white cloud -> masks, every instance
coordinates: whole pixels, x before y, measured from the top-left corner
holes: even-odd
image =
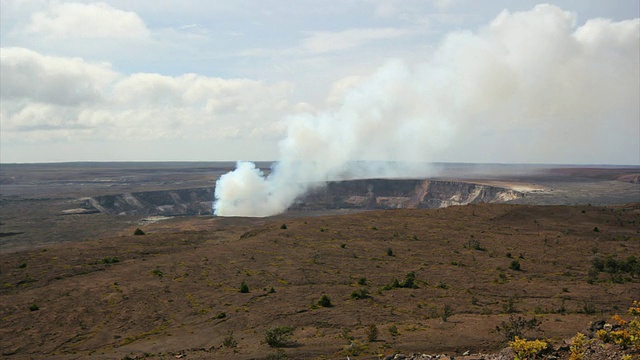
[[[77,58],[46,56],[22,48],[10,48],[1,50],[2,58],[0,68],[3,91],[0,98],[2,114],[2,140],[43,141],[63,138],[68,140],[107,138],[115,139],[138,138],[147,140],[180,138],[217,139],[243,136],[247,137],[272,138],[282,136],[283,126],[275,125],[291,107],[288,101],[293,87],[286,83],[271,84],[245,79],[224,79],[191,74],[168,76],[150,73],[122,74],[113,71],[108,64],[92,64]],[[213,129],[210,133],[202,129]]]
[[[117,9],[105,3],[93,3],[89,4],[77,3],[66,3],[50,2],[47,10],[35,13],[31,16],[31,20],[25,30],[29,33],[62,38],[141,38],[149,36],[149,32],[143,20],[134,12]]]
[[[101,93],[104,87],[115,80],[119,76],[106,64],[90,64],[78,58],[64,58],[45,56],[24,48],[3,48],[0,54],[0,85],[2,89],[1,95],[3,100],[13,99],[15,101],[24,100],[42,102],[63,105],[76,105],[87,102],[99,101],[103,97]]]

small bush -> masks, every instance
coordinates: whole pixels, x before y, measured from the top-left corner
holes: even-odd
[[[359,289],[351,293],[351,298],[358,300],[369,298],[370,298],[370,296],[368,290],[364,288]]]
[[[550,346],[547,342],[541,340],[537,340],[529,341],[516,336],[509,344],[513,349],[515,353],[514,360],[522,360],[536,358],[542,352]]]
[[[239,289],[240,293],[250,293],[248,285],[243,281]]]
[[[593,315],[597,312],[595,304],[593,302],[589,302],[585,301],[583,304],[583,308],[582,309],[583,313],[589,315]]]
[[[518,337],[523,337],[526,332],[530,330],[539,329],[539,326],[542,322],[535,317],[530,319],[526,319],[521,316],[510,315],[508,322],[502,321],[500,326],[496,326],[496,331],[501,334],[509,341],[514,341]]]
[[[633,306],[628,309],[628,314],[634,317],[630,320],[625,320],[618,315],[614,315],[613,320],[618,323],[615,327],[613,326],[608,329],[606,328],[597,331],[596,336],[602,341],[606,343],[614,343],[620,346],[624,349],[630,348],[636,351],[640,351],[640,301],[634,301]]]
[[[155,269],[151,271],[151,273],[159,277],[163,277],[164,275],[164,274],[161,270],[157,269]]]
[[[366,333],[367,335],[367,340],[370,342],[374,342],[378,340],[379,331],[376,325],[375,324],[371,324],[367,329]]]
[[[233,348],[237,347],[237,342],[234,338],[232,333],[228,333],[230,334],[224,338],[222,345],[227,348]]]
[[[486,251],[486,249],[481,246],[480,242],[476,239],[473,239],[473,238],[469,240],[463,247],[471,250],[484,251]]]
[[[509,268],[515,271],[519,271],[521,270],[521,266],[518,260],[513,260],[510,265]]]
[[[284,230],[288,228],[287,227],[286,224],[282,224],[280,227],[280,229]]]
[[[362,277],[358,279],[357,283],[360,285],[367,285],[367,279],[364,277]]]
[[[392,326],[389,326],[388,330],[390,334],[390,335],[395,336],[399,335],[399,333],[397,327],[394,325],[390,325]]]
[[[443,322],[447,322],[449,317],[453,315],[453,309],[449,304],[445,304],[443,310],[442,317]]]
[[[265,331],[265,342],[271,347],[285,347],[293,345],[289,339],[293,332],[295,328],[288,326],[279,326],[277,327],[271,328]]]
[[[216,317],[217,319],[221,319],[226,318],[226,313],[222,312],[220,312]]]
[[[389,247],[386,252],[387,255],[390,256],[394,256],[394,255],[393,251],[391,247]]]
[[[333,306],[329,297],[325,294],[323,294],[319,299],[317,304],[323,307],[331,307]]]
[[[37,311],[39,310],[39,306],[35,304],[31,304],[29,307],[29,310],[32,311]]]
[[[570,352],[570,360],[583,360],[586,352],[586,347],[591,344],[594,340],[588,339],[583,333],[578,333],[571,339]]]
[[[19,268],[26,268],[27,266],[26,262],[23,262],[19,264],[18,267]]]
[[[120,261],[119,258],[115,257],[106,257],[101,260],[100,261],[101,264],[112,264],[117,263]]]
[[[136,229],[133,234],[137,236],[144,235],[145,235],[145,232],[139,228],[136,228]]]
[[[415,283],[415,272],[411,272],[406,275],[405,280],[401,285],[401,287],[406,288],[418,288],[418,287]]]

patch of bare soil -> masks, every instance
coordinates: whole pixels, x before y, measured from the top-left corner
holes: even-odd
[[[376,358],[400,354],[444,354],[470,360],[474,354],[498,353],[506,344],[503,327],[514,318],[541,320],[541,325],[526,332],[525,336],[548,339],[558,348],[579,331],[589,331],[589,323],[623,313],[640,294],[638,274],[594,272],[593,258],[625,259],[640,252],[640,204],[607,207],[585,206],[537,206],[485,204],[434,209],[374,211],[348,215],[261,219],[177,218],[144,225],[132,224],[124,235],[0,254],[0,355],[10,359],[114,359],[137,358],[159,359],[264,358],[315,359]],[[293,328],[280,350],[267,345],[266,330]],[[330,299],[330,307],[318,304],[322,294]],[[130,236],[140,226],[147,235]],[[249,292],[239,291],[245,282]],[[375,326],[378,336],[370,337]]]

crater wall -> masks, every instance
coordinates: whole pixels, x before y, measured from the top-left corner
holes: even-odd
[[[319,187],[297,200],[289,211],[345,209],[363,209],[426,208],[436,208],[473,203],[491,202],[505,202],[524,197],[523,193],[510,189],[480,184],[452,181],[438,181],[418,179],[365,179],[332,182]],[[188,215],[211,215],[214,192],[212,187],[200,188],[138,192],[131,192],[113,195],[98,196],[84,199],[81,207],[91,212],[95,210],[109,214],[132,215],[163,215],[167,216]]]

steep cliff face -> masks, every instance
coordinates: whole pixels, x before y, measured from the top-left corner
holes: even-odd
[[[412,179],[366,179],[335,182],[331,182],[298,199],[290,210],[361,209],[428,208],[439,208],[454,205],[487,202],[504,202],[523,197],[522,193],[509,189],[479,184],[450,181],[435,181]],[[214,188],[201,188],[127,193],[94,197],[85,199],[82,204],[83,209],[110,214],[133,215],[163,215],[167,216],[186,215],[210,215],[214,193]]]
[[[437,181],[406,179],[364,179],[329,183],[326,187],[320,188],[298,200],[291,209],[338,209],[342,208],[375,209],[414,208],[439,208],[454,205],[463,205],[471,203],[494,202],[504,202],[523,197],[522,193],[509,189],[479,184],[450,181]]]
[[[201,188],[139,192],[100,196],[85,199],[81,206],[86,209],[96,209],[103,213],[125,215],[206,215],[211,213],[214,189],[209,187]]]

